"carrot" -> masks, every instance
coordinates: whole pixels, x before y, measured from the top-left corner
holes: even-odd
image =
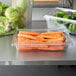
[[[43,48],[39,47],[41,48],[37,48],[41,50],[46,50],[55,51],[60,50],[64,50],[63,46],[62,48],[57,48],[53,47],[49,48],[45,48],[41,47]]]
[[[37,40],[42,42],[42,43],[47,41],[47,39],[42,38],[44,37],[39,36],[38,35]]]
[[[40,38],[36,40],[41,41],[41,43],[47,42],[47,39],[41,38]]]
[[[65,32],[61,31],[55,31],[57,32],[52,32],[40,33],[43,35],[54,35],[54,34],[56,35],[59,34],[57,35],[62,34]]]
[[[29,44],[31,45],[27,45],[28,48],[28,46],[33,47],[49,47],[46,45],[39,44],[33,45]]]
[[[26,47],[23,45],[19,45],[17,46],[18,50],[32,50],[34,48],[30,47]]]
[[[36,36],[41,34],[36,32],[35,32],[23,31],[19,31],[19,34],[21,34],[25,35],[23,34],[27,35],[31,35]]]
[[[18,39],[18,43],[31,43],[31,41],[29,39],[19,38]]]
[[[51,36],[47,35],[49,36],[45,35],[41,35],[37,37],[39,38],[38,39],[43,41],[44,42],[64,42],[65,41],[65,37],[64,36],[60,36],[56,35],[55,37],[55,35]]]
[[[60,35],[40,35],[39,39],[40,38],[44,38],[49,39],[53,39],[63,37]]]
[[[59,37],[61,38],[51,39],[47,40],[47,42],[56,43],[60,42],[59,43],[61,42],[62,44],[65,40],[65,38],[63,37]]]
[[[41,43],[42,41],[37,40],[33,40],[22,38],[18,38],[18,43]]]
[[[54,45],[49,47],[43,47],[45,48],[41,47],[37,48],[39,49],[44,50],[52,50],[50,51],[57,50],[64,50],[64,46],[59,46],[61,45],[57,46]]]
[[[18,37],[22,37],[30,39],[36,40],[36,37],[29,35],[22,34],[18,34]]]
[[[27,45],[18,45],[18,49],[21,50],[27,50],[38,49],[39,47],[44,48],[49,46],[45,45],[33,45],[29,44]]]
[[[41,44],[36,44],[37,43],[61,43],[65,42],[66,38],[63,36],[64,32],[62,31],[51,32],[41,33],[32,32],[26,31],[20,31],[18,34],[18,40],[15,39],[14,41],[20,43],[24,43],[22,46],[22,44],[17,46],[19,50],[30,50],[34,49],[45,50],[63,50],[64,48],[64,46],[58,45],[49,45],[45,44],[47,45]],[[28,43],[30,44],[27,44]],[[34,44],[34,43],[35,43],[35,44]]]
[[[53,48],[51,49],[58,50],[64,50],[64,46],[62,45],[52,45],[48,48],[50,49]]]
[[[51,47],[46,50],[64,50],[64,47]]]

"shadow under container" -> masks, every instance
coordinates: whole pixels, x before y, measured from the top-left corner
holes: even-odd
[[[41,43],[31,43],[33,42],[29,43],[25,43],[27,42],[22,43],[18,43],[18,35],[19,31],[25,31],[36,32],[40,33],[49,32],[61,31],[60,30],[56,30],[44,29],[28,29],[22,30],[23,29],[19,30],[18,31],[14,36],[13,39],[13,45],[16,47],[17,51],[45,51],[45,52],[49,51],[47,52],[51,51],[55,51],[56,52],[61,51],[65,51],[65,50],[69,48],[67,47],[71,44],[71,40],[69,36],[65,31],[64,34],[64,35],[66,39],[66,41],[61,43],[62,42],[58,43],[51,43],[53,42],[48,43],[50,42],[46,43],[47,42]]]

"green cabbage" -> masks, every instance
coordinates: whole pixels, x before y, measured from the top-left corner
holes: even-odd
[[[5,11],[9,6],[4,4],[0,2],[0,15],[3,16],[4,16]]]
[[[8,20],[6,17],[0,16],[0,22],[3,22]]]
[[[10,7],[8,8],[7,8],[5,12],[5,16],[8,18],[10,22],[14,22],[18,20],[19,19],[21,15],[19,11],[18,10],[11,7]]]
[[[22,29],[20,28],[24,29],[25,27],[24,21],[26,18],[24,16],[25,12],[27,8],[27,0],[16,0],[16,3],[14,7],[13,6],[11,7],[0,2],[0,35],[3,34],[1,35],[7,34],[11,34],[15,33],[16,29]],[[6,25],[8,25],[11,21],[11,25],[10,25],[12,29],[11,30],[6,32],[5,29]]]
[[[0,25],[0,35],[4,33],[4,27],[1,27]]]
[[[0,16],[2,13],[2,6],[0,6]]]
[[[8,23],[8,19],[6,17],[0,16],[0,26],[2,26],[3,24],[3,26],[7,24]]]
[[[14,21],[11,25],[13,30],[14,29],[18,29],[26,27],[25,26],[23,22],[19,21],[15,22]]]
[[[0,7],[1,5],[3,9],[10,7],[9,6],[1,2],[0,3]]]
[[[15,5],[12,5],[12,7],[19,8],[21,9],[19,10],[23,12],[26,11],[27,7],[27,0],[16,0]]]

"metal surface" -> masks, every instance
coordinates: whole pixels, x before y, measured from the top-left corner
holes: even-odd
[[[12,36],[6,36],[4,37],[0,37],[0,64],[3,65],[76,65],[76,36],[71,36],[73,43],[66,51],[62,52],[23,52],[25,51],[21,52],[18,52],[14,46],[13,47],[11,46],[12,42]],[[32,26],[33,30],[35,28],[46,28],[46,24],[43,20],[43,22],[41,21],[37,22],[39,21],[35,22],[33,22]]]

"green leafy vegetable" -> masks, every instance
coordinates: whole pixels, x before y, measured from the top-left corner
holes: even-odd
[[[69,30],[72,32],[76,32],[76,24],[70,24],[69,26]]]
[[[54,16],[66,19],[69,19],[76,20],[76,12],[72,13],[72,16],[71,16],[68,14],[62,11],[58,13],[54,15]],[[63,23],[65,26],[66,24],[66,26],[69,30],[71,32],[76,32],[76,24],[72,24],[70,23],[57,20],[58,23]]]
[[[21,10],[24,14],[24,10],[25,12],[27,8],[27,0],[16,0],[15,3],[16,4],[12,6],[15,8],[20,8],[20,12]]]
[[[0,25],[0,34],[4,33],[4,27],[1,27]]]
[[[8,19],[6,17],[0,16],[0,26],[3,25],[3,26],[7,24],[8,23]]]
[[[12,30],[5,33],[7,35],[13,34],[17,31],[16,30]]]
[[[5,32],[4,29],[2,29],[3,31],[0,31],[0,35],[11,35],[14,34],[16,32],[16,30],[11,30],[11,31]],[[1,29],[1,28],[0,28]]]
[[[68,14],[66,13],[62,11],[58,13],[53,16],[60,17],[61,17],[61,18],[66,15]]]
[[[0,16],[2,13],[2,6],[0,6]]]
[[[71,19],[71,16],[67,15],[66,15],[62,17],[66,19]],[[66,27],[69,27],[70,23],[66,22],[62,22],[64,23],[65,26],[66,24]]]
[[[0,2],[0,15],[3,16],[4,16],[4,14],[5,10],[10,6],[6,5],[5,4]]]
[[[12,29],[17,29],[24,28],[26,26],[22,23],[24,22],[19,21],[18,22],[14,22],[10,25],[12,25]]]
[[[15,33],[17,29],[24,29],[25,27],[25,26],[24,22],[26,18],[24,16],[25,12],[27,8],[27,0],[16,0],[16,4],[15,4],[14,8],[12,8],[13,6],[12,7],[5,4],[1,2],[0,3],[0,35],[13,34]],[[10,26],[11,28],[12,29],[5,31],[5,29],[9,29]],[[12,24],[9,24],[10,23]]]
[[[3,9],[6,8],[10,7],[9,6],[4,4],[5,3],[0,2],[0,7],[1,5]]]
[[[72,19],[75,20],[76,20],[76,12],[72,13]]]
[[[20,12],[16,9],[10,7],[6,9],[5,14],[5,15],[9,20],[11,22],[17,21],[20,17]]]
[[[62,18],[66,15],[68,14],[62,11],[58,13],[53,16]],[[58,23],[63,23],[63,21],[61,21],[57,20]]]

